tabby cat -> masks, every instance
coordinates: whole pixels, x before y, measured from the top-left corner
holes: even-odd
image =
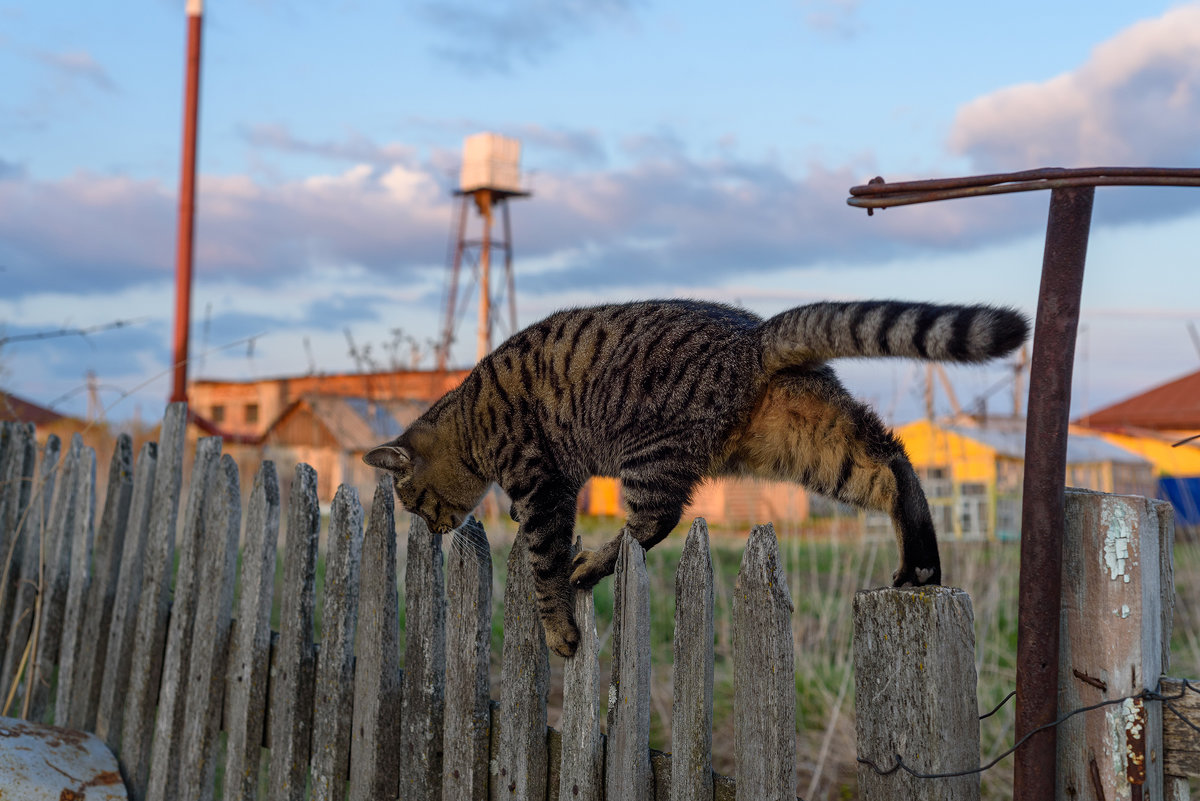
[[[849,395],[826,362],[839,357],[907,357],[956,362],[979,362],[1011,352],[1026,339],[1028,324],[1020,312],[987,306],[941,306],[890,301],[812,304],[791,309],[765,321],[748,311],[720,304],[685,300],[659,300],[561,311],[513,335],[397,438],[366,453],[365,463],[391,472],[399,501],[437,532],[445,534],[460,526],[494,481],[512,498],[511,513],[527,542],[547,644],[562,656],[572,656],[580,639],[573,615],[574,589],[588,589],[613,571],[621,537],[571,557],[577,495],[589,476],[619,477],[628,509],[625,529],[647,549],[662,540],[676,525],[696,486],[708,476],[753,476],[794,481],[837,500],[890,513],[896,528],[901,563],[893,575],[895,586],[941,583],[939,554],[928,504],[903,446],[872,411]]]

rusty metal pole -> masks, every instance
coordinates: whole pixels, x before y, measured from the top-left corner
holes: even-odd
[[[186,71],[183,148],[177,232],[176,277],[176,296],[173,349],[173,387],[170,402],[187,401],[187,365],[189,349],[190,311],[194,229],[196,155],[203,0],[187,0],[186,10],[188,21],[188,50]]]
[[[482,189],[475,192],[476,203],[483,218],[483,234],[481,247],[480,274],[479,326],[477,348],[477,357],[480,361],[491,352],[491,301],[490,278],[491,235],[492,221],[492,194],[490,189]]]
[[[1064,520],[1064,492],[1071,384],[1083,278],[1095,187],[1077,187],[1052,190],[1034,337],[1027,424],[1021,537],[1017,671],[1016,738],[1057,719],[1062,547]],[[1014,772],[1014,799],[1052,799],[1056,791],[1056,730],[1052,727],[1031,737],[1016,753]]]

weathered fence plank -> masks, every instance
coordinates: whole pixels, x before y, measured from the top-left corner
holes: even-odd
[[[271,672],[269,711],[273,736],[269,772],[269,798],[279,801],[300,801],[304,798],[310,753],[315,667],[315,650],[313,641],[315,577],[320,521],[315,470],[305,464],[298,464],[289,495],[288,525],[286,535],[279,642]]]
[[[92,731],[95,727],[113,607],[121,565],[120,561],[128,519],[133,485],[133,465],[132,438],[127,434],[121,434],[116,441],[109,469],[104,509],[95,537],[93,552],[94,569],[85,606],[85,613],[79,640],[91,651],[87,658],[80,659],[77,664],[76,687],[66,724],[74,728]]]
[[[31,494],[36,455],[35,433],[32,424],[6,423],[0,424],[0,666],[5,662],[7,643],[4,634],[19,587],[21,564],[25,547],[24,542],[30,538],[22,534],[29,529],[23,526]]]
[[[223,794],[226,801],[254,801],[257,794],[266,707],[270,641],[270,621],[277,554],[280,513],[280,493],[274,462],[264,460],[256,474],[247,509],[238,606],[235,623],[230,634],[231,646],[226,679],[224,723],[227,741]]]
[[[14,715],[17,708],[17,677],[22,668],[36,615],[39,588],[41,581],[42,543],[45,524],[49,518],[57,472],[60,446],[60,439],[54,434],[48,436],[39,463],[27,465],[27,475],[36,476],[24,523],[19,532],[22,539],[19,563],[13,566],[13,580],[17,587],[10,614],[0,618],[0,635],[7,633],[8,648],[0,665],[0,715]]]
[[[1059,710],[1066,710],[1141,693],[1145,688],[1154,689],[1162,673],[1163,633],[1159,514],[1145,498],[1068,490],[1066,497],[1066,530],[1064,541],[1062,613],[1063,627],[1059,682]],[[1162,704],[1135,699],[1066,721],[1058,729],[1058,795],[1103,793],[1105,799],[1128,799],[1144,792],[1157,796],[1162,786],[1162,761],[1154,757],[1162,752]]]
[[[953,772],[977,768],[980,754],[972,607],[969,596],[962,590],[942,587],[925,587],[914,589],[883,589],[857,592],[854,599],[854,643],[857,745],[859,756],[871,760],[883,770],[891,768],[898,753],[912,769],[928,773]],[[858,769],[859,790],[864,801],[918,797],[935,801],[969,801],[980,797],[979,774],[936,780],[918,779],[900,770],[883,777],[861,763]],[[738,776],[738,793],[743,790]]]
[[[181,801],[209,801],[213,800],[218,740],[221,722],[222,696],[231,623],[238,541],[241,530],[241,500],[238,468],[233,458],[227,454],[222,457],[209,484],[204,506],[204,535],[197,555],[198,591],[193,627],[193,637],[200,646],[192,651],[184,690],[185,698],[177,798]]]
[[[648,747],[650,722],[650,683],[651,673],[649,635],[650,617],[648,576],[643,548],[629,533],[624,532],[614,575],[613,652],[608,714],[608,736],[606,762],[606,788],[610,797],[634,801],[652,798],[653,786]]]
[[[130,679],[133,645],[136,629],[138,604],[141,594],[157,459],[157,442],[147,442],[141,447],[134,469],[133,489],[120,560],[120,571],[117,579],[99,694],[95,731],[115,753],[120,749],[125,707]]]
[[[699,518],[694,521],[687,537],[676,573],[672,725],[671,796],[676,801],[713,801],[712,765],[712,717],[714,670],[714,576],[706,522]]]
[[[565,660],[563,670],[563,707],[560,721],[561,733],[561,756],[559,766],[558,797],[563,800],[604,801],[604,744],[601,729],[601,681],[599,657],[600,645],[596,625],[593,593],[589,590],[575,592],[575,615],[580,634],[579,648],[573,658]],[[577,540],[575,551],[581,546]]]
[[[202,543],[211,536],[206,530],[205,512],[209,495],[215,491],[222,441],[220,437],[205,437],[197,440],[181,536],[178,545],[179,563],[175,579],[151,751],[151,767],[147,795],[149,801],[166,801],[178,797],[186,703],[186,684],[190,670],[197,604],[201,592],[216,591],[202,586],[199,579]]]
[[[360,596],[360,617],[357,629],[357,662],[355,676],[354,714],[349,801],[390,801],[397,798],[399,779],[396,756],[399,744],[401,676],[399,666],[398,602],[396,568],[397,555],[392,480],[383,476],[376,485],[363,547]]]
[[[423,519],[413,515],[408,536],[405,581],[405,681],[402,693],[400,756],[400,793],[403,798],[424,801],[441,798],[442,738],[445,662],[445,613],[446,605],[442,564],[441,535],[430,532]]]
[[[75,506],[71,529],[63,534],[72,540],[68,585],[63,616],[63,632],[60,648],[54,717],[55,726],[68,726],[71,706],[76,692],[75,679],[80,646],[80,636],[84,613],[83,603],[89,589],[91,577],[90,572],[94,533],[96,456],[94,449],[85,446],[80,455],[80,462],[76,475]]]
[[[489,681],[491,620],[492,566],[490,551],[483,527],[472,517],[461,526],[452,539],[446,566],[446,593],[447,597],[442,792],[443,801],[486,801],[488,772]]]
[[[1160,693],[1171,700],[1171,705],[1176,712],[1163,712],[1163,771],[1165,775],[1183,778],[1200,778],[1200,740],[1190,722],[1200,718],[1200,684],[1192,680],[1190,690],[1181,679],[1164,677],[1161,681]]]
[[[66,598],[69,584],[70,548],[74,539],[68,535],[73,528],[78,471],[83,447],[80,434],[74,434],[59,472],[49,523],[43,533],[44,564],[39,584],[41,588],[40,611],[35,640],[36,659],[34,663],[33,679],[30,683],[28,711],[21,716],[36,723],[44,720],[49,702],[52,677],[59,657]]]
[[[794,650],[790,619],[793,608],[773,526],[769,524],[754,527],[750,535],[735,584],[733,604],[735,698],[734,702],[736,779],[738,795],[748,798],[789,799],[795,797],[795,693]]]
[[[129,674],[131,678],[121,732],[122,744],[119,753],[123,776],[133,801],[140,801],[146,797],[155,712],[161,676],[169,610],[169,595],[173,565],[187,416],[186,403],[178,402],[168,405],[161,428],[141,587]]]
[[[346,779],[350,757],[354,670],[354,643],[359,597],[359,581],[363,542],[363,512],[356,488],[341,485],[332,504],[328,531],[321,644],[316,676],[311,775],[312,800],[317,801],[341,801],[346,792]]]
[[[534,577],[529,564],[526,534],[519,532],[508,557],[503,618],[504,638],[501,661],[499,717],[493,724],[498,730],[498,748],[493,751],[490,766],[490,798],[494,801],[507,801],[511,799],[540,799],[545,797],[547,776],[546,714],[549,686],[549,658],[542,624],[536,608]]]

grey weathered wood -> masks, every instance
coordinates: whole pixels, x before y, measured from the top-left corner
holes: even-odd
[[[205,437],[197,441],[183,523],[177,550],[179,558],[174,587],[151,751],[151,768],[147,796],[150,801],[167,801],[178,796],[186,711],[186,688],[191,664],[197,606],[201,594],[220,591],[216,588],[205,587],[200,580],[201,553],[204,542],[215,537],[221,543],[223,532],[209,533],[206,528],[206,511],[209,496],[219,490],[218,465],[223,441],[218,437]]]
[[[124,779],[133,801],[141,801],[146,797],[156,705],[158,699],[169,610],[169,598],[174,555],[187,416],[186,403],[168,404],[161,427],[141,585],[129,672],[130,681],[121,731],[121,747],[118,753]]]
[[[591,591],[577,591],[575,595],[575,616],[580,635],[580,642],[575,655],[563,663],[563,706],[560,721],[562,740],[558,787],[558,798],[584,801],[603,801],[604,777],[604,748],[601,730],[601,682],[599,658],[600,646],[595,619],[594,597]],[[577,540],[576,551],[580,548]]]
[[[26,717],[33,721],[43,721],[49,703],[52,677],[58,661],[67,591],[69,587],[70,549],[74,539],[69,534],[73,528],[75,505],[74,494],[77,488],[77,474],[83,446],[80,434],[74,434],[63,461],[56,484],[50,517],[43,534],[44,561],[40,584],[42,593],[35,643],[36,658],[29,692],[30,696],[29,710]]]
[[[121,566],[120,562],[132,496],[133,480],[132,438],[127,434],[121,434],[117,439],[109,468],[104,509],[96,532],[93,550],[93,574],[86,601],[80,639],[90,653],[77,662],[76,687],[68,719],[68,726],[93,732],[95,727],[115,595]]]
[[[270,642],[270,624],[280,516],[280,493],[274,462],[264,461],[256,474],[247,509],[238,606],[235,624],[230,635],[231,645],[226,679],[224,725],[227,735],[227,746],[223,793],[226,801],[254,801],[257,793],[266,706]]]
[[[44,525],[49,518],[57,471],[61,440],[55,435],[49,435],[43,447],[41,457],[34,470],[35,480],[27,515],[20,533],[23,543],[20,562],[14,566],[14,577],[19,583],[9,616],[0,618],[0,634],[7,634],[9,647],[0,666],[0,715],[14,716],[19,708],[20,694],[12,694],[12,705],[6,709],[2,707],[23,664],[36,613],[38,589],[41,580],[42,542]]]
[[[1151,512],[1156,516],[1159,534],[1159,602],[1161,613],[1161,671],[1166,674],[1170,668],[1170,649],[1173,626],[1173,616],[1176,597],[1174,574],[1175,516],[1173,505],[1169,501],[1149,499]]]
[[[377,482],[364,541],[361,573],[360,612],[357,630],[357,660],[355,676],[354,714],[349,801],[389,801],[398,797],[399,776],[396,755],[399,744],[401,678],[399,668],[398,602],[396,568],[397,555],[392,480],[384,476]]]
[[[504,636],[501,663],[499,719],[493,723],[498,729],[498,747],[490,764],[490,798],[494,801],[510,799],[539,799],[545,797],[547,776],[546,713],[549,685],[549,658],[542,624],[537,611],[533,573],[529,564],[526,534],[521,530],[514,542],[508,559],[503,618]]]
[[[1200,720],[1200,682],[1192,681],[1191,688],[1186,687],[1182,679],[1162,677],[1160,693],[1170,700],[1170,709],[1163,710],[1163,771],[1165,775],[1184,778],[1191,777],[1200,778],[1200,735],[1189,724]]]
[[[1190,789],[1188,780],[1180,777],[1164,776],[1164,801],[1190,801]]]
[[[423,519],[414,515],[409,529],[405,583],[405,680],[402,696],[400,756],[400,794],[405,799],[429,800],[441,798],[442,735],[445,671],[445,623],[446,603],[440,534],[430,532]]]
[[[36,440],[33,424],[5,423],[0,428],[0,666],[4,663],[7,652],[7,627],[3,624],[9,621],[20,583],[20,571],[28,528],[24,525],[31,495],[36,455]]]
[[[120,749],[127,692],[130,682],[130,670],[148,537],[158,449],[156,442],[147,442],[141,447],[134,469],[133,489],[120,558],[120,570],[116,585],[97,708],[95,731],[115,753]]]
[[[489,677],[490,657],[492,570],[490,550],[483,527],[472,516],[453,536],[446,566],[446,667],[443,738],[442,798],[446,801],[486,801],[488,773]]]
[[[651,672],[649,638],[650,613],[649,602],[649,584],[644,552],[639,543],[626,532],[622,537],[614,578],[613,653],[608,712],[608,735],[606,759],[606,791],[610,797],[635,800],[652,798],[653,789],[649,753],[650,706],[650,684]]]
[[[343,485],[337,490],[330,513],[322,622],[322,635],[316,679],[311,776],[311,798],[317,801],[340,801],[346,793],[346,779],[350,757],[354,670],[354,641],[359,599],[359,581],[363,542],[363,512],[356,488]]]
[[[1163,624],[1159,515],[1145,498],[1067,490],[1064,540],[1062,622],[1059,674],[1059,709],[1065,710],[1141,693],[1146,688],[1154,689],[1162,672]],[[1162,761],[1154,757],[1162,752],[1162,704],[1137,699],[1069,719],[1058,727],[1058,798],[1094,793],[1095,780],[1107,800],[1133,798],[1135,784],[1152,798],[1162,793]]]
[[[71,530],[65,533],[72,538],[70,573],[63,617],[63,632],[58,663],[58,681],[56,692],[54,723],[58,726],[71,726],[70,711],[77,689],[75,682],[77,665],[81,649],[86,649],[85,659],[91,657],[92,643],[84,644],[79,640],[85,611],[83,606],[91,581],[90,569],[94,534],[96,456],[94,449],[85,446],[80,455],[80,462],[76,475],[75,507]]]
[[[677,801],[712,801],[712,717],[714,670],[714,577],[706,522],[700,517],[692,523],[676,572],[672,724],[671,797]]]
[[[269,712],[273,734],[269,772],[269,798],[279,801],[300,801],[304,798],[310,751],[314,689],[315,653],[313,638],[315,578],[320,520],[315,470],[305,464],[298,464],[289,496],[279,641],[275,661],[271,668]]]
[[[925,587],[914,589],[883,589],[857,592],[854,599],[854,642],[857,746],[859,756],[871,760],[883,770],[892,767],[896,753],[914,770],[936,774],[977,768],[980,753],[972,606],[968,595],[962,590],[942,587]],[[920,798],[935,801],[969,801],[980,797],[979,774],[936,780],[917,779],[901,771],[882,777],[861,763],[858,768],[859,792],[864,801],[876,799]],[[740,775],[736,784],[740,796],[744,786]]]
[[[750,535],[735,584],[733,607],[735,693],[734,710],[736,781],[739,796],[751,798],[793,798],[795,794],[795,692],[794,651],[790,620],[793,608],[773,526],[755,526]]]
[[[209,486],[204,505],[204,537],[198,553],[198,595],[192,632],[197,646],[192,652],[185,687],[185,703],[177,796],[180,801],[211,801],[214,796],[215,772],[232,610],[239,534],[241,530],[241,501],[238,469],[233,457],[227,454],[222,457]]]

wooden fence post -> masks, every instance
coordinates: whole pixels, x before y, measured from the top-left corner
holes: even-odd
[[[24,524],[31,495],[36,457],[36,435],[32,424],[0,422],[0,666],[6,662],[7,648],[24,647],[8,644],[6,635],[12,608],[19,591],[23,556],[32,528]],[[7,683],[0,695],[0,708],[7,690]]]
[[[321,518],[317,496],[317,474],[308,464],[297,464],[289,496],[288,524],[286,535],[279,640],[271,670],[269,709],[272,734],[268,797],[274,801],[303,801],[305,794],[310,752],[313,705],[315,654],[313,635],[317,552]]]
[[[137,605],[141,595],[157,457],[157,442],[145,442],[134,466],[133,490],[123,543],[102,674],[96,719],[96,732],[114,752],[118,752],[121,744],[127,690],[131,682],[130,669],[138,612]]]
[[[170,801],[178,797],[178,778],[181,765],[187,679],[190,667],[196,610],[200,593],[210,591],[199,584],[200,549],[207,536],[204,517],[206,504],[216,479],[222,444],[221,437],[204,437],[197,441],[178,552],[179,556],[161,673],[152,742],[148,743],[151,767],[146,796],[150,801]]]
[[[1163,640],[1162,595],[1174,590],[1161,584],[1159,513],[1145,498],[1068,490],[1066,496],[1066,526],[1064,543],[1059,712],[1156,689],[1163,669]],[[1108,800],[1162,797],[1162,704],[1137,698],[1068,720],[1058,727],[1058,797],[1103,795]]]
[[[238,541],[241,531],[241,500],[238,468],[233,458],[227,453],[221,459],[210,482],[204,509],[204,536],[197,555],[198,593],[192,634],[199,647],[193,649],[183,690],[185,697],[185,715],[183,720],[177,797],[182,801],[210,801],[214,796],[215,769],[222,708],[235,579]]]
[[[650,699],[649,582],[645,564],[645,553],[638,542],[627,531],[623,534],[614,576],[614,612],[612,672],[609,692],[607,753],[606,758],[606,792],[610,797],[636,801],[650,798],[653,792],[649,749]]]
[[[924,587],[915,589],[886,589],[859,591],[854,597],[854,644],[857,746],[859,757],[870,760],[883,771],[893,767],[898,754],[911,769],[924,773],[945,773],[978,768],[980,759],[979,727],[972,608],[969,596],[963,590],[943,587]],[[969,801],[980,797],[979,774],[943,779],[920,779],[900,770],[883,777],[861,762],[858,767],[859,792],[863,801],[918,798],[931,801]]]
[[[62,533],[71,540],[69,575],[63,613],[63,630],[58,663],[58,679],[53,723],[58,726],[70,726],[70,711],[77,690],[75,680],[81,645],[80,638],[84,612],[83,603],[90,585],[92,548],[94,536],[96,455],[94,449],[86,447],[81,451],[74,496],[74,509],[71,528]]]
[[[442,798],[446,801],[487,801],[489,723],[492,563],[488,542],[483,527],[472,516],[458,531],[451,542],[446,569],[447,614],[446,618],[445,695],[443,730]]]
[[[274,462],[264,461],[257,472],[247,508],[245,541],[243,552],[237,618],[231,633],[231,653],[228,662],[225,696],[225,725],[227,740],[223,794],[226,801],[253,801],[257,794],[266,710],[270,639],[270,621],[277,554],[280,511],[280,493]]]
[[[520,531],[512,546],[508,560],[503,614],[504,636],[501,670],[499,720],[493,725],[498,735],[497,746],[490,764],[490,798],[494,801],[511,801],[517,799],[541,800],[546,797],[547,769],[547,705],[549,685],[549,658],[542,624],[536,606],[534,580],[528,557],[526,536]]]
[[[714,790],[712,775],[712,715],[714,672],[714,579],[706,521],[699,517],[694,521],[687,537],[676,574],[672,725],[672,765],[671,780],[672,798],[678,801],[712,801]]]
[[[558,798],[564,801],[604,801],[604,741],[601,729],[600,697],[601,683],[599,658],[600,646],[596,625],[593,591],[588,590],[575,592],[575,615],[580,634],[579,648],[573,658],[565,661],[563,669],[563,706],[561,718],[561,758],[559,772]],[[580,544],[577,540],[575,550],[579,550]]]
[[[156,702],[158,698],[169,609],[169,594],[172,574],[187,415],[186,403],[176,402],[168,405],[161,429],[141,587],[129,674],[131,679],[122,728],[122,746],[118,752],[124,778],[133,801],[142,801],[146,794]]]
[[[95,730],[96,720],[112,616],[133,488],[133,465],[132,438],[127,434],[121,434],[117,439],[109,468],[105,504],[95,538],[93,553],[94,571],[86,602],[80,640],[91,652],[88,657],[79,661],[76,680],[77,687],[68,719],[69,726],[90,731]]]
[[[414,515],[409,528],[405,577],[405,680],[402,697],[400,753],[400,793],[403,798],[418,801],[441,799],[442,737],[445,672],[445,619],[446,607],[440,534],[431,532],[421,517]]]
[[[311,777],[313,801],[339,801],[343,798],[350,755],[354,668],[354,640],[358,609],[360,571],[363,541],[363,513],[356,489],[343,484],[338,489],[330,512],[321,643],[316,681]]]
[[[358,658],[356,666],[349,801],[390,801],[397,798],[399,778],[396,758],[399,744],[401,675],[399,668],[398,602],[396,572],[396,536],[394,518],[393,484],[389,477],[381,477],[376,486],[363,545],[360,598],[360,617],[356,633]]]

